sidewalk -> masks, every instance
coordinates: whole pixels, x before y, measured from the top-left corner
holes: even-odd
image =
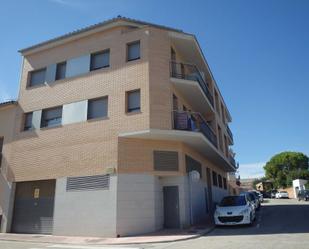
[[[213,225],[207,225],[207,226],[188,229],[186,230],[167,230],[167,229],[156,232],[143,235],[126,237],[116,238],[89,237],[78,237],[60,236],[32,234],[22,234],[0,233],[0,241],[17,241],[22,242],[45,243],[59,244],[92,245],[119,245],[138,244],[157,243],[172,242],[186,240],[196,238],[208,233],[213,230]]]

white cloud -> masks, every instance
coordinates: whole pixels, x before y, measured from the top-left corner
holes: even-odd
[[[265,162],[256,162],[258,163],[240,164],[239,168],[239,172],[240,176],[242,179],[247,178],[259,178],[264,176],[264,171],[263,167],[265,164]]]

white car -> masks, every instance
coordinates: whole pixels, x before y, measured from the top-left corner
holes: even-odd
[[[276,199],[287,198],[288,200],[289,196],[288,193],[285,191],[280,191],[276,193],[275,197]]]
[[[215,225],[232,225],[251,224],[255,221],[255,208],[252,203],[248,200],[247,195],[241,195],[239,196],[227,196],[223,198],[219,205],[217,205],[214,215]]]

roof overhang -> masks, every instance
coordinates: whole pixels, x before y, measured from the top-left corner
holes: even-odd
[[[145,130],[133,132],[123,133],[120,134],[119,137],[132,138],[142,139],[161,140],[165,140],[181,142],[191,147],[197,151],[223,170],[227,172],[233,172],[236,170],[227,159],[224,158],[224,157],[211,142],[206,139],[202,133],[189,131],[171,130],[149,129],[151,130]]]
[[[128,27],[134,27],[139,28],[147,26],[150,26],[158,28],[181,33],[182,31],[180,30],[164,26],[141,21],[129,18],[119,16],[119,17],[108,20],[71,32],[66,34],[29,47],[19,50],[20,54],[26,55],[37,52],[47,49],[55,47],[65,43],[89,36],[89,35],[104,31],[112,28],[125,26]]]
[[[203,114],[205,118],[206,117],[215,112],[212,106],[202,89],[196,81],[195,81],[184,79],[175,78],[171,77],[170,79],[172,83],[179,93],[186,98],[189,102],[194,110],[198,112]]]

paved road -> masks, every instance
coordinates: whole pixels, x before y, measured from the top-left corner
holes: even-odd
[[[126,246],[110,247],[106,246],[102,247],[70,245],[62,245],[40,244],[9,242],[0,242],[0,249],[96,249],[100,248],[105,249],[114,248],[112,249],[135,248],[158,249],[217,249],[221,248],[232,249],[241,249],[245,248],[256,249],[309,249],[309,202],[298,202],[294,200],[271,200],[265,203],[258,214],[256,222],[253,226],[217,228],[205,236],[199,238],[186,241],[169,243],[140,245],[125,247]]]
[[[309,203],[301,202],[294,200],[268,200],[262,207],[258,214],[256,222],[253,226],[217,228],[209,234],[200,238],[193,240],[175,243],[171,243],[168,245],[158,245],[151,248],[160,249],[182,249],[186,248],[193,249],[220,249],[224,248],[229,249],[241,249],[245,248],[256,249],[309,249]]]

